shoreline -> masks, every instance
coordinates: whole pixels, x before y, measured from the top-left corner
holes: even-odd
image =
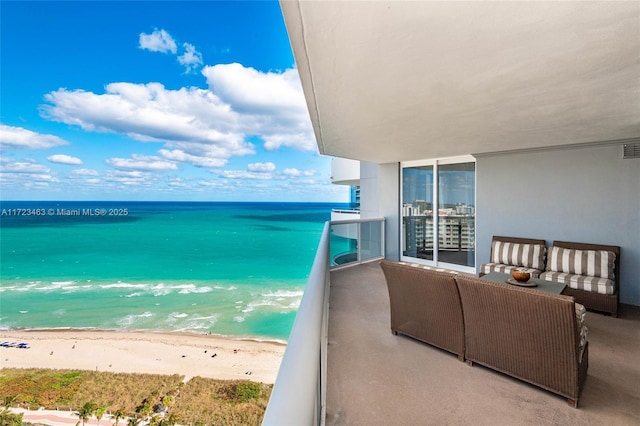
[[[0,363],[3,368],[35,368],[89,370],[118,373],[178,374],[185,376],[185,382],[196,376],[225,380],[249,380],[270,384],[274,384],[287,343],[252,338],[201,334],[183,331],[117,330],[66,328],[62,329],[40,329],[0,330],[0,341],[25,342],[31,347],[27,349],[0,347]]]
[[[226,335],[207,332],[208,333],[183,330],[127,329],[84,327],[36,327],[34,328],[16,328],[4,329],[0,328],[0,337],[4,334],[23,333],[31,333],[42,332],[47,333],[70,332],[74,332],[119,333],[125,334],[130,333],[134,333],[154,335],[171,335],[191,337],[198,336],[203,336],[216,338],[233,341],[251,341],[259,343],[269,343],[280,344],[286,346],[287,342],[281,339],[256,336],[242,336]]]

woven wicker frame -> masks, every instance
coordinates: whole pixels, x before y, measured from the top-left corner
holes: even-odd
[[[588,367],[588,352],[586,348],[580,361],[580,338],[575,315],[575,304],[572,297],[543,292],[533,289],[521,288],[459,275],[456,279],[462,300],[465,325],[465,357],[469,364],[477,363],[525,381],[565,397],[570,405],[577,407],[580,394],[585,381]]]
[[[402,334],[451,352],[458,355],[459,360],[464,361],[464,328],[462,308],[454,274],[439,272],[383,260],[381,266],[386,279],[390,300],[390,308],[391,330],[394,334]]]

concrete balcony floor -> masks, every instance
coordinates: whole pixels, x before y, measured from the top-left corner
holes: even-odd
[[[326,425],[577,425],[640,425],[640,308],[622,305],[619,319],[591,312],[587,314],[586,323],[589,329],[589,369],[579,408],[575,410],[560,396],[478,365],[470,367],[449,353],[403,336],[395,336],[390,332],[388,295],[383,274],[377,262],[331,272]]]

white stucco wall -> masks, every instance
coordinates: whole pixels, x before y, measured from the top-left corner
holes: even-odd
[[[480,265],[489,261],[491,238],[496,235],[546,239],[548,246],[555,240],[615,245],[621,246],[620,271],[621,289],[620,302],[640,306],[640,159],[622,159],[622,145],[604,146],[485,156],[477,157],[477,220],[476,224],[477,252],[476,264]]]
[[[361,218],[375,218],[382,217],[386,218],[385,237],[385,248],[386,258],[398,261],[400,257],[399,248],[399,213],[400,209],[399,202],[399,163],[393,163],[380,165],[371,163],[362,162],[360,168],[361,208],[360,206]]]

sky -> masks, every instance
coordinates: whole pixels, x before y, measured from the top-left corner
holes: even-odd
[[[348,187],[330,184],[330,158],[319,154],[278,1],[138,1],[0,1],[0,6],[0,199],[9,200],[319,201],[348,202]]]

